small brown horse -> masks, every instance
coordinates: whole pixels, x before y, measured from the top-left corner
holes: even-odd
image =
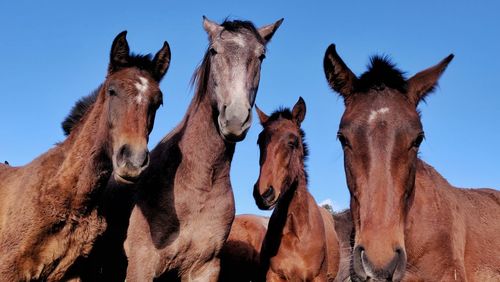
[[[279,110],[268,116],[257,108],[257,112],[263,129],[258,138],[258,144],[260,148],[260,175],[255,185],[253,194],[257,205],[260,209],[274,209],[262,247],[260,260],[261,264],[260,281],[322,281],[333,280],[337,273],[339,261],[338,241],[332,216],[325,210],[327,216],[323,213],[307,189],[307,177],[304,165],[304,161],[307,156],[307,149],[304,138],[304,134],[300,126],[305,117],[306,107],[303,99],[299,98],[292,111],[285,109]]]
[[[146,57],[130,55],[125,32],[121,32],[115,39],[112,46],[108,73],[105,81],[95,94],[79,102],[64,125],[65,130],[72,130],[67,139],[23,167],[0,166],[0,280],[5,281],[60,281],[76,259],[89,253],[97,236],[105,230],[106,224],[97,211],[96,202],[113,172],[117,182],[134,183],[150,162],[147,147],[148,135],[152,128],[155,112],[163,99],[157,84],[167,70],[170,58],[170,52],[167,44],[160,50],[153,61]]]
[[[130,219],[125,248],[128,259],[127,281],[150,281],[154,278],[188,281],[217,281],[219,274],[219,253],[229,233],[234,216],[234,201],[229,174],[236,143],[244,138],[251,124],[251,112],[259,84],[261,64],[265,56],[266,46],[282,21],[257,29],[249,21],[226,21],[220,25],[205,18],[203,25],[209,36],[210,44],[202,63],[195,74],[196,93],[182,122],[155,147],[151,154],[151,164],[139,186],[137,200]]]
[[[434,88],[453,56],[449,56],[436,65],[419,73],[408,79],[385,58],[372,57],[370,69],[358,78],[345,64],[332,45],[327,49],[324,59],[324,70],[330,86],[344,98],[346,108],[341,121],[338,136],[343,148],[345,168],[348,187],[351,194],[351,208],[355,229],[355,241],[352,262],[354,281],[500,281],[500,192],[492,189],[458,189],[450,185],[438,172],[417,157],[419,146],[425,137],[417,106]]]
[[[219,282],[257,281],[260,262],[260,252],[263,240],[266,233],[269,220],[268,217],[246,214],[241,215],[237,215],[234,220],[228,237],[220,253],[221,267]]]

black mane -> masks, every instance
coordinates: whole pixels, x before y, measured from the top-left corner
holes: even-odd
[[[102,83],[98,88],[85,97],[79,99],[72,108],[69,114],[64,120],[61,125],[64,132],[65,136],[69,135],[74,127],[80,122],[82,118],[88,111],[92,106],[97,99],[98,93],[102,87]],[[150,73],[154,73],[154,67],[151,54],[142,55],[138,54],[131,54],[128,59],[128,63],[121,67],[133,67],[150,72]]]
[[[370,63],[366,72],[361,75],[354,85],[354,92],[366,92],[372,89],[382,90],[386,87],[395,89],[403,93],[407,93],[407,84],[405,74],[395,66],[387,56],[374,56],[370,58]]]
[[[70,112],[61,125],[64,132],[65,136],[69,135],[74,127],[80,122],[82,118],[85,114],[92,106],[97,99],[99,93],[102,87],[102,83],[99,87],[88,95],[79,99],[72,108]]]
[[[155,72],[155,67],[153,63],[152,56],[152,54],[145,54],[145,55],[133,53],[129,55],[128,60],[126,64],[120,65],[120,68],[125,68],[134,67],[139,69],[144,70],[152,74]]]
[[[192,86],[196,84],[196,88],[195,90],[198,96],[197,98],[198,100],[207,92],[208,82],[210,70],[210,45],[206,51],[202,60],[200,64],[195,71],[191,79],[191,84]],[[220,25],[224,28],[222,32],[226,31],[231,32],[239,32],[243,30],[248,30],[256,37],[258,41],[264,44],[263,38],[261,37],[253,23],[248,21],[235,20],[231,21],[227,19]]]
[[[235,20],[231,21],[227,19],[220,25],[225,28],[224,29],[223,31],[235,32],[239,32],[242,30],[247,30],[251,32],[257,39],[258,41],[264,45],[264,40],[260,35],[257,29],[253,23],[249,21]]]

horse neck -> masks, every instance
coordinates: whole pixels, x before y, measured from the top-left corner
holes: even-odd
[[[74,129],[68,138],[61,144],[60,148],[64,153],[65,157],[58,174],[61,187],[67,187],[69,193],[74,193],[73,206],[85,208],[89,200],[92,200],[92,196],[97,189],[105,186],[112,172],[112,163],[108,156],[109,138],[107,127],[108,122],[103,99],[98,97],[91,110],[78,127]]]
[[[423,228],[429,228],[428,221],[422,219],[444,218],[444,214],[448,213],[451,205],[453,204],[453,188],[434,168],[418,158],[416,166],[416,171],[414,193],[411,205],[408,211],[405,222],[405,233],[410,239],[406,241],[409,256],[411,256],[413,249],[419,250],[419,243],[423,243],[418,241],[428,237],[427,234],[435,234],[431,232],[422,232]]]
[[[414,190],[415,196],[413,205],[415,205],[417,211],[420,208],[429,208],[430,203],[435,203],[439,204],[442,200],[443,193],[447,193],[453,188],[434,168],[418,158],[416,168],[415,185]]]
[[[314,223],[310,221],[311,209],[311,196],[307,189],[307,183],[305,173],[302,169],[299,177],[291,186],[285,195],[282,196],[277,205],[270,218],[267,237],[269,243],[279,245],[281,236],[286,233],[295,234],[295,237],[299,238],[307,234],[313,227]]]
[[[284,232],[290,232],[299,238],[310,233],[308,232],[315,227],[313,222],[310,220],[312,209],[317,208],[315,203],[311,200],[311,196],[307,188],[307,183],[304,176],[298,180],[297,187],[293,194],[294,194],[290,202],[287,213],[287,219],[286,223],[284,227]]]
[[[197,92],[191,103],[183,120],[176,130],[166,138],[175,143],[168,145],[170,150],[178,145],[182,158],[176,161],[189,165],[190,173],[197,176],[193,181],[199,181],[206,182],[207,178],[216,178],[229,177],[230,166],[234,152],[235,144],[226,142],[222,138],[219,133],[214,120],[215,111],[212,105],[211,99],[212,93],[208,92],[204,93]],[[162,156],[163,161],[169,162],[168,154]],[[160,151],[170,151],[166,150],[160,148]],[[167,139],[164,144],[170,143]]]

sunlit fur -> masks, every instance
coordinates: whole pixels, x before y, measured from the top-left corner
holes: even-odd
[[[219,274],[219,253],[229,233],[234,216],[234,200],[229,175],[231,163],[237,141],[243,139],[245,134],[232,136],[224,134],[219,125],[221,110],[224,106],[225,101],[249,103],[254,97],[235,97],[231,91],[220,92],[214,91],[213,78],[231,73],[235,68],[223,69],[214,67],[213,60],[220,60],[227,56],[251,53],[262,46],[261,42],[264,37],[275,31],[281,22],[257,29],[257,33],[245,27],[249,24],[233,24],[242,26],[234,31],[224,31],[226,24],[220,25],[205,18],[204,27],[208,34],[211,46],[214,42],[224,45],[224,39],[235,37],[247,39],[244,49],[219,49],[217,55],[208,49],[204,61],[196,71],[195,94],[183,119],[177,127],[165,137],[161,141],[151,152],[151,164],[142,181],[137,185],[139,192],[130,219],[125,244],[125,250],[128,258],[127,281],[151,281],[154,277],[171,281],[216,281]],[[258,71],[249,73],[245,80],[251,86],[260,76],[260,61]],[[219,87],[225,88],[227,79],[219,80]],[[256,89],[248,94],[256,95]]]
[[[436,65],[418,73],[407,79],[387,60],[374,60],[368,71],[359,78],[349,69],[336,52],[333,44],[327,50],[324,61],[325,74],[330,86],[344,98],[346,108],[339,126],[338,136],[344,151],[344,161],[347,183],[351,196],[351,208],[355,229],[355,238],[352,259],[352,280],[360,281],[491,281],[500,279],[500,260],[500,236],[500,192],[490,189],[458,189],[452,186],[430,166],[418,158],[419,145],[425,137],[417,106],[435,87],[439,78],[454,56],[448,56]]]
[[[114,39],[107,76],[101,87],[88,98],[81,101],[75,107],[71,116],[64,124],[68,134],[66,139],[28,164],[20,167],[0,166],[0,259],[0,276],[2,281],[59,281],[72,278],[79,275],[67,271],[78,260],[89,254],[97,237],[106,230],[106,222],[100,211],[100,198],[112,173],[129,181],[135,181],[145,167],[148,135],[152,128],[152,120],[162,95],[158,89],[158,81],[153,80],[153,75],[126,62],[129,55],[128,45],[125,38],[126,32],[122,32]],[[148,101],[141,108],[131,103],[137,93],[133,84],[141,76],[149,77],[152,92],[143,93]],[[167,70],[170,52],[165,48],[168,61],[157,66],[162,74],[154,73],[160,79]],[[135,166],[136,150],[141,153],[143,158],[138,166]],[[127,145],[127,155],[120,155],[116,149]],[[129,167],[117,167],[116,156]],[[114,92],[110,95],[111,87]],[[131,126],[125,127],[125,123]]]
[[[259,208],[264,209],[275,209],[271,216],[260,254],[260,266],[259,281],[333,281],[337,274],[339,267],[340,256],[339,239],[336,232],[334,219],[330,213],[317,205],[312,195],[308,192],[305,165],[305,159],[307,155],[307,149],[300,125],[305,116],[305,104],[301,97],[292,110],[281,109],[273,113],[270,117],[258,110],[260,121],[264,128],[260,134],[258,142],[260,150],[260,175],[254,187],[254,197]]]

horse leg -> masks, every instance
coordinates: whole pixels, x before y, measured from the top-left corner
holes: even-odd
[[[140,246],[135,246],[130,248],[126,248],[127,250],[126,254],[128,259],[128,264],[126,274],[126,281],[130,282],[138,281],[136,282],[148,281],[152,281],[155,276],[155,270],[154,268],[155,262],[153,259],[156,255],[153,249],[151,252],[148,247],[144,248]]]
[[[185,274],[181,278],[181,282],[217,282],[219,277],[220,269],[220,259],[215,258],[209,261],[202,265],[196,265],[193,267]]]
[[[282,282],[287,280],[281,277],[281,276],[276,273],[272,271],[268,271],[266,277],[266,282]]]

